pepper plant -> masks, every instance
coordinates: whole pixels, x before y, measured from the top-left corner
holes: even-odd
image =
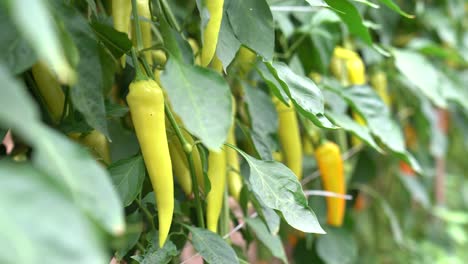
[[[289,0],[5,0],[0,2],[0,131],[0,263],[147,263],[466,263],[468,259],[468,186],[466,157],[468,150],[468,4],[466,0],[425,1]]]

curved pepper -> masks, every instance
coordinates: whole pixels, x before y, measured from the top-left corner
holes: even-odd
[[[332,142],[326,142],[318,147],[315,152],[315,155],[320,173],[324,190],[338,194],[345,195],[346,191],[346,185],[343,161],[341,155],[339,146]],[[343,198],[331,197],[326,197],[327,205],[327,224],[338,227],[342,225],[345,213],[345,201]]]
[[[164,244],[169,232],[172,220],[174,208],[174,198],[172,166],[166,134],[165,122],[164,95],[162,90],[156,82],[152,80],[139,80],[131,83],[129,87],[129,92],[127,99],[136,134],[146,166],[154,191],[158,211],[159,227],[159,243],[161,248]]]
[[[209,13],[210,18],[203,32],[203,47],[201,53],[201,65],[205,66],[209,65],[215,54],[218,40],[218,35],[220,30],[222,17],[223,13],[223,8],[224,0],[203,0]]]

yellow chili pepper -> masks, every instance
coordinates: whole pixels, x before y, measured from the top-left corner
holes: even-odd
[[[374,73],[371,78],[370,81],[372,86],[385,104],[389,107],[391,107],[392,102],[388,92],[388,83],[386,74],[382,71],[377,71],[379,72]]]
[[[315,155],[320,173],[324,190],[338,194],[345,195],[346,191],[346,185],[343,162],[340,151],[339,146],[332,142],[326,142],[318,147],[315,152]],[[327,224],[338,227],[342,225],[345,213],[345,201],[343,198],[331,197],[326,197],[327,205]]]
[[[288,106],[284,104],[275,97],[274,97],[273,101],[274,101],[278,114],[279,122],[279,129],[278,134],[282,150],[283,157],[287,166],[291,169],[299,180],[302,178],[302,147],[299,128],[297,117],[293,106]]]
[[[149,0],[137,0],[137,10],[139,17],[144,18],[139,20],[140,24],[140,29],[142,36],[142,44],[144,49],[150,48],[152,45],[151,22],[151,15],[149,7]],[[152,53],[149,51],[145,51],[144,54],[146,60],[149,65],[153,65],[152,57]],[[136,42],[136,30],[132,30],[133,36],[132,38],[135,44]]]
[[[170,140],[168,144],[172,163],[173,171],[178,182],[185,194],[188,196],[192,193],[192,182],[189,168],[188,167],[186,157],[181,145],[175,134]]]
[[[174,196],[172,166],[166,134],[164,102],[164,95],[162,90],[156,82],[152,80],[136,80],[130,84],[127,99],[136,133],[147,169],[154,191],[158,211],[159,227],[159,243],[161,248],[164,244],[168,235],[172,220],[174,208]]]
[[[211,189],[206,198],[207,206],[207,228],[211,231],[216,233],[223,202],[224,193],[226,185],[226,153],[224,149],[218,152],[210,151],[208,159],[208,176],[211,185]]]
[[[239,71],[241,76],[245,76],[252,68],[256,60],[257,56],[257,54],[249,49],[243,46],[239,49],[237,56],[237,60],[239,67]]]
[[[130,0],[113,0],[112,3],[112,15],[114,24],[114,28],[118,31],[125,33],[129,35],[131,11],[132,9]],[[125,55],[123,55],[121,59],[121,65],[124,66],[125,64]]]
[[[208,22],[204,30],[203,35],[203,47],[201,53],[201,65],[205,66],[209,65],[215,54],[218,40],[218,36],[220,29],[223,12],[223,8],[224,0],[204,0],[205,5],[209,12],[210,17]]]
[[[240,173],[239,159],[237,151],[229,147],[225,149],[226,153],[228,170],[227,174],[228,180],[228,186],[229,192],[238,202],[239,200],[243,182]],[[236,146],[235,131],[235,126],[234,121],[229,131],[227,142],[232,145]],[[233,113],[237,112],[236,111],[236,103],[233,96],[232,98],[233,104],[232,103],[233,109]]]
[[[83,135],[83,137],[81,133],[69,133],[68,136],[73,139],[90,149],[94,156],[103,161],[105,165],[110,165],[111,161],[108,139],[100,132],[96,130],[92,130],[88,135]]]
[[[199,55],[200,49],[198,45],[198,44],[195,39],[191,38],[188,38],[188,42],[192,49],[193,54],[195,57],[195,62],[194,60],[195,65],[199,65],[201,64],[200,53]]]

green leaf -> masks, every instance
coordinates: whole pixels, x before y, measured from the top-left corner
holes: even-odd
[[[191,226],[186,226],[192,234],[192,241],[193,245],[198,252],[208,263],[231,264],[231,263],[235,264],[240,263],[233,249],[218,235],[208,230],[195,227]]]
[[[374,140],[371,135],[368,127],[360,125],[348,116],[342,113],[336,112],[327,112],[327,116],[337,125],[356,136],[365,142],[373,148],[380,152],[384,152],[377,144]]]
[[[255,51],[269,61],[271,61],[273,57],[275,39],[273,18],[269,7],[265,0],[236,0],[230,2],[227,8],[227,15],[236,38],[244,45]]]
[[[160,19],[160,29],[164,39],[164,46],[168,51],[168,53],[179,61],[183,61],[187,64],[193,64],[194,61],[192,49],[191,48],[187,41],[185,41],[179,33],[170,27],[168,23],[165,19]]]
[[[138,242],[142,232],[142,214],[139,210],[135,210],[135,211],[126,217],[128,226],[140,226],[141,228],[137,228],[127,229],[125,234],[116,240],[120,242],[114,255],[118,260],[122,260],[128,253]]]
[[[430,99],[433,103],[442,108],[446,108],[447,104],[445,98],[440,94],[442,94],[438,71],[425,57],[415,52],[407,50],[394,50],[393,53],[395,57],[395,64],[401,74],[407,78],[414,86],[418,88],[420,92]]]
[[[265,63],[260,63],[256,65],[256,69],[257,71],[270,89],[273,94],[281,101],[286,104],[288,104],[289,100],[289,98],[287,94],[283,91],[281,83],[277,79],[272,73]]]
[[[131,257],[138,261],[138,263],[143,264],[152,264],[156,263],[161,264],[166,264],[170,262],[175,257],[179,254],[179,253],[176,247],[172,241],[168,240],[167,240],[162,248],[159,248],[159,244],[158,243],[154,244],[153,243],[147,251],[145,251],[144,255],[137,258]]]
[[[320,235],[317,241],[316,246],[317,253],[323,261],[327,264],[348,264],[355,263],[356,258],[358,253],[357,244],[352,235],[345,229],[328,228],[326,235]]]
[[[4,51],[0,55],[0,59],[14,74],[18,74],[25,71],[29,68],[36,62],[37,58],[36,54],[25,39],[20,36],[12,23],[8,18],[4,12],[7,10],[0,9],[0,32],[2,32],[2,36],[0,39],[0,50]]]
[[[50,66],[58,76],[59,80],[71,83],[74,78],[74,73],[66,59],[65,54],[60,43],[60,39],[57,33],[57,29],[53,19],[54,16],[48,10],[46,1],[42,0],[33,1],[21,0],[7,0],[6,3],[1,3],[10,11],[10,15],[18,30],[29,43],[41,60],[42,60]],[[27,7],[28,12],[25,12],[25,7]]]
[[[358,37],[368,45],[372,46],[373,42],[369,32],[367,28],[363,23],[361,16],[355,6],[347,0],[324,0],[336,13],[343,21],[347,26],[350,32]]]
[[[74,202],[79,207],[111,233],[118,234],[122,232],[124,228],[123,212],[119,198],[113,187],[110,179],[105,169],[91,157],[84,147],[78,145],[40,122],[37,106],[21,84],[10,76],[0,65],[0,81],[2,85],[2,95],[0,99],[0,125],[13,129],[13,133],[18,135],[28,143],[32,144],[34,150],[33,157],[33,164],[63,188]]]
[[[123,203],[125,207],[130,205],[141,191],[142,185],[145,178],[145,167],[142,156],[139,155],[134,157],[117,161],[117,162],[112,164],[108,169],[111,176]]]
[[[268,95],[261,90],[250,86],[249,84],[244,82],[243,85],[245,93],[245,97],[248,107],[252,125],[252,138],[260,155],[264,158],[271,160],[271,152],[276,143],[273,137],[277,132],[278,128],[278,118],[277,113],[269,95]],[[260,151],[260,149],[264,149],[264,151]]]
[[[419,178],[409,175],[401,174],[400,173],[399,178],[414,200],[419,202],[425,209],[429,209],[431,204],[430,205],[430,200],[427,192],[423,184],[417,179]]]
[[[309,207],[301,185],[292,171],[283,164],[275,161],[268,161],[258,160],[252,157],[236,148],[237,151],[245,158],[249,165],[250,171],[249,182],[256,197],[268,207],[280,211],[287,222],[293,227],[304,232],[315,233],[324,233],[314,213]]]
[[[97,162],[92,158],[85,148],[73,142],[62,135],[48,128],[44,127],[41,129],[37,128],[34,133],[31,132],[29,136],[35,138],[34,144],[36,148],[33,158],[34,165],[50,176],[54,180],[63,187],[77,205],[91,217],[98,222],[109,232],[113,234],[120,234],[124,231],[125,225],[123,215],[122,203],[112,184],[111,180],[106,170]]]
[[[2,188],[0,195],[0,246],[0,262],[5,264],[14,263],[30,264],[35,263],[40,259],[44,259],[44,252],[47,252],[47,263],[54,264],[71,263],[69,264],[90,263],[100,264],[108,262],[108,253],[101,236],[96,231],[93,224],[79,208],[69,200],[67,194],[51,181],[49,177],[34,169],[30,164],[0,161],[0,184]]]
[[[378,0],[383,3],[388,7],[401,15],[406,17],[409,18],[413,18],[416,16],[407,13],[402,10],[401,9],[400,7],[391,0]]]
[[[296,74],[286,65],[284,63],[276,62],[272,64],[265,62],[265,63],[271,72],[277,79],[281,85],[282,89],[286,92],[294,104],[298,112],[310,120],[319,127],[330,128],[336,128],[324,115],[324,99],[321,90],[317,87],[313,81],[305,77]]]
[[[214,150],[218,150],[226,140],[229,129],[232,123],[232,105],[230,89],[224,78],[220,74],[209,69],[185,64],[174,58],[170,57],[166,65],[166,69],[161,76],[161,81],[168,94],[174,110],[182,120],[186,128],[194,135],[198,137],[207,148]]]
[[[222,63],[225,71],[229,65],[234,59],[238,50],[241,46],[241,42],[237,39],[227,16],[226,8],[228,5],[227,1],[225,0],[223,17],[222,19],[221,26],[218,38],[218,41],[216,49],[216,55]]]
[[[113,74],[113,72],[107,72],[107,66],[101,63],[101,47],[98,43],[93,31],[84,17],[72,8],[67,6],[63,3],[57,3],[57,6],[60,11],[63,21],[70,32],[72,38],[78,49],[80,57],[79,63],[77,67],[78,75],[77,83],[70,89],[73,105],[83,114],[88,124],[92,127],[98,130],[108,137],[109,137],[105,113],[104,96],[103,96],[106,74]]]
[[[254,231],[258,238],[270,251],[272,255],[283,261],[283,263],[288,263],[281,239],[278,235],[272,235],[268,230],[267,226],[258,218],[246,218],[246,222]]]
[[[123,117],[129,112],[129,108],[126,106],[120,104],[114,103],[110,101],[106,101],[106,106],[105,104],[106,110],[106,115],[112,118],[119,118]]]
[[[127,34],[120,32],[116,30],[112,27],[108,25],[102,23],[96,22],[92,22],[91,27],[93,28],[94,32],[97,36],[104,44],[109,50],[115,58],[120,58],[124,54],[130,51],[132,46],[132,42],[128,38]]]
[[[415,171],[421,173],[421,167],[411,154],[406,149],[403,135],[401,129],[393,119],[391,118],[389,110],[372,88],[366,85],[360,86],[351,86],[347,88],[339,90],[335,90],[335,92],[341,95],[346,100],[353,110],[359,113],[366,121],[368,127],[372,134],[376,137],[388,148],[392,151],[394,155],[405,161],[411,165]]]

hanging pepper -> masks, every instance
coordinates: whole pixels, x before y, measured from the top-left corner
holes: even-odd
[[[113,0],[112,3],[112,15],[114,24],[114,28],[118,31],[125,33],[129,36],[130,26],[131,8],[131,1],[129,0]],[[125,55],[123,55],[121,59],[121,65],[124,66],[125,64]]]
[[[210,151],[208,159],[208,177],[211,185],[211,189],[206,198],[207,207],[206,211],[207,217],[207,228],[211,231],[215,233],[217,232],[218,221],[219,219],[223,203],[224,192],[226,185],[226,153],[224,148],[218,152]]]
[[[139,17],[144,18],[139,20],[140,24],[140,29],[142,37],[142,44],[144,49],[149,49],[152,45],[151,22],[151,13],[149,7],[149,0],[137,0],[137,12]],[[152,57],[152,53],[149,51],[145,51],[144,54],[146,60],[149,65],[153,65]],[[132,39],[136,45],[136,29],[132,31],[133,34]]]
[[[284,104],[275,97],[273,99],[278,114],[279,122],[279,129],[278,134],[280,142],[282,149],[283,157],[287,166],[291,169],[299,180],[302,178],[302,147],[300,134],[298,122],[297,118],[296,113],[293,106],[288,106]]]
[[[159,244],[161,248],[164,244],[168,235],[172,220],[174,208],[174,196],[172,166],[166,134],[164,102],[164,95],[162,90],[155,81],[146,79],[137,79],[130,84],[127,99],[136,134],[146,166],[154,191],[158,213],[159,225]]]
[[[173,170],[175,177],[185,194],[188,196],[192,193],[192,182],[189,169],[186,161],[185,154],[179,141],[174,134],[168,141],[169,150],[172,164]]]
[[[96,130],[94,130],[89,133],[84,135],[80,133],[69,133],[68,136],[88,148],[98,160],[102,160],[104,163],[104,165],[111,165],[111,160],[108,140],[107,139],[104,134]]]
[[[224,0],[204,0],[205,5],[209,13],[209,20],[203,32],[203,47],[201,53],[201,65],[205,66],[209,65],[215,54],[221,23],[223,12],[223,8]]]
[[[319,146],[315,151],[315,155],[320,173],[324,190],[338,194],[345,195],[346,191],[346,184],[344,172],[344,167],[339,146],[337,144],[328,141]],[[345,201],[343,198],[333,197],[326,197],[327,205],[327,224],[338,227],[342,225],[345,213]]]
[[[379,96],[385,104],[389,107],[391,107],[391,98],[389,95],[387,85],[388,87],[388,83],[386,74],[382,71],[377,71],[377,72],[373,74],[370,80],[372,86],[376,91]]]
[[[237,151],[231,148],[226,148],[226,152],[228,172],[227,171],[229,193],[238,201],[239,201],[241,191],[243,182],[240,173],[239,159]],[[233,122],[229,131],[227,142],[232,145],[236,146],[235,131],[235,123]],[[232,101],[233,113],[236,113],[236,103],[234,97],[232,97]]]
[[[53,123],[57,124],[60,120],[64,110],[65,96],[60,85],[58,81],[49,70],[45,64],[41,63],[38,63],[32,66],[32,73],[37,85],[38,91],[45,104],[46,108],[49,113]]]

